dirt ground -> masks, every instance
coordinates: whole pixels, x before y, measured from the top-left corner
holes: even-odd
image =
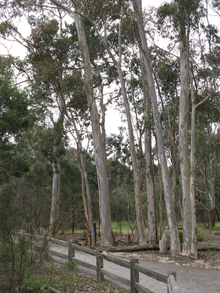
[[[181,255],[174,256],[173,258],[168,250],[168,254],[162,254],[157,250],[144,251],[134,252],[141,259],[148,260],[152,260],[164,263],[174,263],[180,265],[187,266],[191,266],[199,268],[214,269],[220,270],[220,251],[216,250],[200,251],[198,253],[198,259],[195,259]],[[83,245],[81,246],[87,247],[86,233],[78,233],[66,233],[60,235],[58,239],[67,241],[70,239],[74,239],[76,244]],[[127,245],[131,245],[128,234],[115,234],[115,239],[116,247],[124,247]],[[220,232],[213,234],[204,234],[204,242],[220,243]],[[133,258],[134,253],[125,252],[121,252],[119,257],[129,257],[129,255]],[[96,246],[100,246],[98,238]]]

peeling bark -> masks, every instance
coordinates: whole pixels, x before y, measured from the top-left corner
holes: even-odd
[[[172,255],[175,255],[180,252],[180,245],[178,232],[177,225],[176,215],[173,202],[172,195],[171,186],[168,171],[165,153],[164,148],[164,142],[163,137],[158,108],[157,102],[157,98],[155,88],[149,56],[148,51],[147,42],[144,28],[143,24],[141,8],[141,1],[132,0],[135,14],[137,20],[141,42],[142,50],[144,54],[144,64],[146,71],[146,78],[148,82],[148,89],[149,95],[151,99],[154,119],[155,126],[157,135],[157,139],[159,154],[161,165],[161,169],[164,191],[166,206],[167,213],[170,232],[170,236]]]
[[[182,188],[183,216],[183,254],[188,255],[190,254],[191,246],[191,217],[190,194],[189,169],[188,154],[188,112],[189,114],[188,105],[189,88],[188,81],[189,76],[188,63],[188,43],[186,39],[185,34],[183,32],[179,43],[180,45],[180,67],[181,83],[181,87],[179,107],[179,149],[180,165]]]
[[[145,73],[144,75],[144,69],[143,62],[140,63],[143,65],[141,66],[142,74],[142,81],[144,97],[145,113],[145,152],[146,174],[147,196],[148,219],[148,244],[152,244],[157,242],[157,237],[156,214],[156,209],[155,200],[154,185],[152,165],[152,161],[151,138],[151,124],[150,119],[151,109],[150,102],[147,90],[147,80],[145,79],[146,75]],[[143,61],[143,53],[141,53],[141,60]]]
[[[191,255],[192,255],[196,258],[198,257],[197,246],[197,225],[196,212],[195,191],[195,139],[195,110],[196,112],[195,98],[192,77],[190,72],[191,93],[192,112],[191,113],[191,142],[190,163],[190,192],[191,212]]]
[[[53,167],[53,176],[52,195],[51,207],[50,222],[50,229],[52,236],[52,237],[56,238],[58,236],[58,232],[59,228],[58,223],[59,203],[60,193],[60,162],[59,158],[57,158],[54,160]]]

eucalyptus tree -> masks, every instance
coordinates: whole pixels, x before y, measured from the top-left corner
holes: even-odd
[[[133,108],[135,113],[137,130],[140,134],[138,144],[141,152],[142,143],[141,142],[142,134],[138,126],[140,117],[137,111],[138,107],[133,107],[132,104],[135,105],[136,98],[134,94],[134,86],[129,86],[129,79],[131,79],[131,85],[135,83],[135,76],[126,72],[125,68],[129,66],[129,62],[133,63],[129,50],[129,46],[132,47],[135,39],[133,33],[127,29],[131,25],[133,26],[131,14],[131,11],[127,2],[125,2],[120,5],[115,5],[115,3],[111,3],[111,13],[109,13],[110,9],[106,6],[104,10],[109,9],[105,13],[102,22],[97,23],[96,30],[96,31],[103,43],[108,54],[110,63],[112,61],[118,73],[118,80],[120,87],[120,93],[122,97],[128,128],[129,141],[132,160],[132,164],[134,180],[135,201],[136,221],[138,240],[140,244],[144,244],[146,242],[145,227],[143,219],[142,206],[142,176],[135,142],[134,127],[133,120],[132,122],[131,108]],[[102,23],[104,31],[102,36],[97,29],[97,28],[100,23]],[[114,37],[116,32],[119,37]],[[101,9],[98,6],[97,9]]]
[[[58,34],[59,27],[56,19],[49,22],[44,22],[38,25],[35,30],[33,29],[28,48],[29,49],[28,60],[32,67],[33,73],[32,94],[39,103],[44,111],[48,112],[54,128],[54,136],[53,165],[53,176],[52,193],[51,212],[50,223],[52,235],[56,236],[58,232],[58,216],[59,208],[60,186],[60,156],[63,150],[65,137],[64,130],[64,105],[62,97],[63,95],[63,90],[62,86],[64,70],[67,68],[69,60],[68,52],[71,45],[71,41],[70,39]],[[53,109],[55,109],[58,108],[58,118],[54,117]]]
[[[148,85],[148,92],[151,100],[154,119],[157,137],[157,141],[159,152],[161,166],[161,170],[164,190],[165,198],[170,234],[171,245],[172,255],[175,255],[180,252],[180,245],[178,233],[176,216],[172,194],[167,165],[164,147],[164,142],[162,130],[159,115],[158,109],[156,92],[153,77],[150,61],[147,43],[144,27],[142,15],[142,10],[141,1],[132,0],[133,6],[138,26],[140,36],[141,44],[141,50],[143,51],[144,59],[144,64],[146,72],[146,78]]]
[[[152,128],[151,117],[151,106],[150,99],[148,93],[146,74],[145,69],[143,65],[143,54],[141,51],[140,55],[141,55],[140,61],[141,59],[141,65],[142,83],[144,99],[145,126],[145,152],[146,174],[147,197],[148,209],[148,243],[155,243],[157,239],[157,234],[156,211],[156,207],[155,190],[152,161],[152,153],[151,132]],[[163,225],[160,221],[160,227]],[[161,219],[162,222],[162,216]]]
[[[165,18],[169,19],[169,26],[172,22],[172,30],[178,36],[178,40],[180,51],[180,56],[179,60],[180,66],[180,86],[179,93],[180,97],[179,114],[179,151],[181,176],[183,213],[183,230],[184,237],[183,254],[192,254],[197,258],[197,237],[196,216],[195,193],[195,109],[207,100],[210,96],[210,88],[207,82],[203,82],[203,80],[196,77],[199,72],[204,61],[204,52],[206,45],[201,46],[201,36],[200,27],[205,27],[201,20],[204,15],[204,9],[201,1],[188,1],[187,6],[185,1],[173,1],[171,4],[165,4],[159,8],[158,13],[160,20]],[[190,110],[189,105],[189,96],[192,102],[191,119],[191,147],[190,170],[189,164],[188,147],[189,149],[188,136],[189,132],[188,123]],[[204,98],[195,102],[199,96]],[[211,26],[207,25],[206,29],[210,30]],[[208,42],[209,45],[211,40],[209,37]],[[197,37],[198,42],[194,41]],[[197,56],[201,56],[200,60]]]
[[[95,241],[94,229],[93,224],[92,206],[91,197],[90,187],[87,169],[86,166],[86,161],[82,145],[82,135],[85,135],[78,130],[75,119],[74,118],[71,111],[70,112],[70,116],[67,112],[66,114],[69,120],[73,126],[74,131],[74,135],[71,131],[73,137],[74,137],[76,142],[77,148],[77,156],[78,166],[81,174],[82,196],[83,198],[84,212],[86,223],[88,235],[87,234],[88,240],[88,246],[90,247],[94,247]]]
[[[130,110],[124,78],[123,65],[123,58],[126,58],[122,55],[124,48],[122,44],[122,25],[124,21],[125,12],[128,7],[129,6],[125,3],[122,4],[126,7],[121,6],[119,7],[113,3],[106,2],[103,8],[102,5],[102,14],[105,10],[104,18],[98,17],[97,25],[92,21],[90,21],[103,44],[109,56],[110,60],[112,60],[117,70],[120,82],[122,95],[124,102],[124,106],[126,110],[126,115],[128,126],[130,145],[132,155],[133,165],[135,192],[136,213],[137,221],[137,226],[139,239],[139,243],[143,244],[146,241],[145,236],[145,229],[143,219],[141,203],[141,184],[140,174],[138,169],[138,165],[137,154],[136,155],[134,136]],[[84,6],[84,10],[88,8],[88,11],[94,13],[97,9],[99,12],[100,8],[99,3],[93,3],[93,2],[88,5],[88,7]],[[73,13],[73,11],[67,7],[65,7],[60,3],[55,0],[51,1],[64,9],[70,13]],[[84,61],[84,65],[88,66],[89,62],[89,53],[88,50],[83,56],[87,58],[85,63]],[[87,49],[82,46],[86,44],[84,35],[82,35],[81,45],[82,48]],[[111,43],[111,39],[115,40],[119,39],[117,45]],[[118,38],[115,38],[115,30],[118,26]],[[109,6],[106,5],[111,3],[111,9],[114,14],[109,13]],[[111,31],[109,23],[111,24],[114,32],[114,34],[111,34]],[[78,15],[80,11],[76,11],[76,19],[80,19]],[[102,35],[99,30],[103,26],[104,32]],[[88,87],[90,79],[88,77],[87,87]],[[84,17],[88,20],[88,17]],[[89,71],[87,73],[89,77]],[[86,69],[90,70],[90,68]],[[94,140],[94,133],[93,138]]]
[[[189,74],[189,49],[190,31],[192,24],[197,24],[198,20],[198,16],[197,11],[200,5],[199,1],[193,1],[189,2],[187,7],[183,1],[177,1],[177,9],[174,21],[178,21],[177,22],[179,33],[180,59],[181,88],[180,93],[179,120],[179,147],[180,165],[182,185],[183,197],[182,196],[183,204],[183,254],[189,255],[191,251],[196,257],[196,250],[197,252],[196,243],[196,234],[195,236],[191,234],[192,229],[191,225],[192,217],[192,213],[195,208],[195,204],[192,211],[190,203],[190,180],[189,182],[190,175],[188,155],[188,118],[189,108],[188,110],[189,86],[188,82]],[[192,243],[192,237],[193,236],[194,240]],[[192,250],[190,249],[193,242]],[[180,21],[177,20],[179,17]]]
[[[84,72],[85,88],[87,99],[88,107],[89,105],[92,127],[92,132],[94,144],[94,149],[96,165],[98,179],[99,189],[99,194],[101,226],[102,245],[111,245],[113,240],[112,235],[112,229],[110,209],[109,188],[107,168],[107,163],[105,149],[105,144],[100,127],[99,115],[95,99],[94,100],[93,83],[93,75],[92,71],[90,55],[87,42],[83,23],[80,14],[79,16],[80,10],[79,3],[75,1],[72,1],[76,12],[75,16],[75,21],[79,42],[80,48],[81,48],[84,67]],[[66,11],[71,12],[71,14],[75,14],[69,8],[64,6],[56,1],[51,1]]]
[[[136,98],[134,94],[134,88],[136,78],[134,74],[131,73],[131,87],[128,86],[129,82],[129,77],[125,77],[125,72],[124,67],[126,67],[126,60],[131,60],[128,62],[134,63],[131,58],[129,52],[129,48],[127,51],[125,44],[130,46],[134,45],[135,40],[135,36],[129,33],[127,29],[132,22],[131,11],[128,4],[125,1],[118,12],[118,43],[114,42],[115,43],[115,47],[112,46],[110,38],[111,34],[110,30],[110,36],[107,36],[105,40],[105,47],[117,70],[120,83],[123,102],[125,109],[127,123],[132,161],[133,172],[134,182],[135,200],[136,222],[139,245],[146,243],[146,237],[145,228],[142,209],[142,176],[141,172],[140,163],[137,152],[135,143],[134,126],[132,119],[131,111],[131,107],[132,103],[129,103],[129,100],[133,100],[134,110],[136,118],[136,129],[139,133],[139,139],[138,143],[139,147],[139,154],[142,155],[142,141],[142,134],[139,125],[141,122],[139,121],[140,117],[138,113],[138,107],[135,106],[135,102]]]
[[[131,51],[138,39],[137,25],[131,18],[129,21],[132,25],[130,36],[131,47],[126,56],[124,51],[124,64],[126,59],[128,59],[128,65],[123,65],[129,69],[126,73],[125,83],[127,91],[128,99],[130,103],[134,131],[136,134],[135,145],[138,162],[138,167],[140,175],[140,187],[142,192],[144,177],[144,171],[146,168],[146,179],[147,201],[148,236],[148,243],[156,243],[157,241],[156,207],[156,203],[154,183],[153,173],[151,139],[152,124],[151,117],[151,105],[147,90],[147,83],[144,77],[143,56],[141,52],[139,57],[136,50]],[[123,26],[127,26],[127,21],[123,20]],[[143,145],[145,145],[145,155],[143,149]],[[129,42],[129,34],[127,33],[128,37],[127,38]],[[125,38],[126,34],[122,37]]]

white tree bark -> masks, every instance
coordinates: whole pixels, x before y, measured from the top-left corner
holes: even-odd
[[[138,229],[139,241],[140,244],[144,244],[146,241],[145,229],[144,224],[142,212],[140,179],[138,168],[137,159],[134,144],[134,138],[129,105],[123,77],[123,73],[121,67],[121,56],[118,63],[108,46],[107,42],[103,39],[94,23],[90,21],[94,27],[102,42],[118,70],[119,77],[121,84],[122,91],[126,110],[126,114],[128,125],[129,134],[130,142],[133,164],[134,180],[135,192],[135,204],[137,224]],[[91,109],[91,117],[93,122],[99,121],[98,116],[95,114],[93,96],[91,88],[89,90],[89,86],[91,79],[91,74],[89,74],[89,70],[91,73],[91,68],[86,67],[91,67],[90,64],[88,47],[86,43],[85,35],[82,24],[80,24],[80,18],[79,13],[76,8],[75,18],[78,34],[80,46],[83,53],[83,57],[85,69],[85,78],[87,75],[87,100],[89,101],[89,105]],[[73,11],[65,6],[57,0],[50,0],[55,4],[71,14],[73,14]],[[93,138],[95,143],[95,132],[97,131],[97,126],[93,128]],[[119,37],[119,48],[120,52],[119,55],[121,55],[120,36]],[[100,209],[103,203],[103,199],[100,199]],[[102,217],[104,216],[104,212],[102,215],[100,212],[101,216],[101,221],[103,221]],[[98,176],[98,182],[101,183],[99,180],[101,173]],[[96,141],[100,141],[100,136]],[[99,162],[97,166],[101,166]],[[105,152],[104,151],[102,155],[103,157]],[[94,117],[92,119],[92,112]],[[98,115],[97,109],[96,108],[97,115]],[[105,176],[104,172],[102,176]],[[73,1],[74,3],[77,1]],[[94,146],[98,147],[97,145]]]
[[[134,178],[135,200],[136,220],[137,224],[138,234],[139,244],[143,245],[144,244],[146,243],[146,237],[144,224],[142,210],[142,198],[141,200],[142,195],[140,183],[140,178],[139,174],[137,158],[136,153],[134,140],[133,129],[131,119],[129,103],[128,102],[126,90],[124,84],[122,69],[119,66],[118,68],[119,77],[121,82],[121,87],[124,99],[124,103],[126,110],[126,114],[128,126],[129,134],[129,138],[131,150],[132,160]]]
[[[144,97],[145,115],[145,152],[146,174],[147,197],[148,220],[148,244],[152,244],[156,243],[157,237],[156,214],[154,187],[153,173],[152,166],[152,161],[151,138],[151,125],[150,121],[151,107],[149,98],[148,94],[147,81],[145,78],[147,74],[144,74],[143,58],[143,54],[142,52],[140,53],[141,59],[142,82],[143,88]]]
[[[192,106],[191,117],[191,142],[190,163],[190,192],[191,212],[191,255],[192,255],[196,258],[198,257],[197,242],[197,225],[196,212],[195,191],[195,114],[196,110],[195,99],[194,89],[191,72],[190,70],[190,74],[191,94],[191,102]]]
[[[53,174],[52,193],[51,209],[50,220],[50,229],[52,237],[56,238],[58,234],[58,228],[59,230],[58,223],[59,204],[60,194],[60,159],[57,157],[56,157],[53,163]]]
[[[127,96],[122,69],[121,66],[121,54],[122,50],[121,45],[121,25],[120,23],[119,30],[119,62],[117,62],[114,58],[114,62],[117,67],[120,81],[121,84],[121,88],[124,100],[124,104],[126,111],[127,124],[128,124],[129,139],[131,151],[132,161],[134,179],[135,199],[136,221],[137,228],[138,230],[138,238],[139,244],[143,245],[144,244],[146,243],[146,236],[144,223],[142,209],[142,195],[141,186],[140,182],[141,182],[139,171],[138,162],[135,147],[133,128],[131,119],[130,108]]]
[[[53,173],[52,194],[51,206],[50,223],[50,232],[52,236],[52,237],[56,238],[58,235],[59,228],[58,221],[59,212],[60,190],[60,157],[58,153],[57,148],[59,147],[60,139],[62,136],[63,131],[64,111],[64,104],[61,97],[59,96],[60,105],[58,105],[59,109],[59,118],[57,122],[55,123],[57,124],[54,143],[54,149],[53,154],[54,152],[53,169]],[[51,119],[55,127],[55,124],[52,117],[51,118]]]
[[[190,191],[191,213],[191,255],[192,255],[196,258],[198,257],[197,238],[197,226],[196,211],[195,190],[195,126],[196,108],[203,103],[209,98],[209,95],[204,99],[196,105],[195,102],[195,94],[192,76],[191,70],[189,70],[190,83],[191,87],[191,102],[192,106],[191,117],[191,142],[190,163]]]
[[[82,150],[82,146],[78,129],[77,128],[74,118],[71,118],[77,138],[77,146],[79,154],[79,158],[80,162],[79,162],[82,179],[83,184],[84,183],[86,191],[87,197],[87,202],[84,193],[84,187],[82,187],[83,201],[84,205],[84,209],[85,217],[88,223],[89,227],[87,228],[88,232],[88,234],[91,233],[91,246],[94,247],[95,241],[94,230],[93,223],[92,206],[91,201],[90,188],[87,173],[86,169],[86,165]],[[88,209],[87,207],[88,205]]]
[[[191,217],[190,194],[189,169],[188,146],[188,112],[189,114],[188,105],[189,89],[188,80],[189,76],[188,55],[188,49],[186,37],[182,33],[179,44],[180,46],[180,65],[181,83],[181,87],[179,107],[179,147],[180,167],[182,186],[182,191],[183,213],[183,248],[182,253],[186,255],[190,255],[191,245]]]
[[[132,0],[136,18],[137,20],[141,42],[142,49],[144,54],[144,65],[146,70],[146,74],[147,74],[146,78],[148,82],[148,91],[151,99],[153,112],[154,120],[157,136],[158,147],[161,165],[161,169],[164,192],[168,219],[170,234],[171,247],[172,255],[175,255],[180,252],[180,245],[178,232],[177,225],[176,215],[173,201],[172,196],[171,186],[169,178],[168,170],[164,148],[164,143],[162,131],[158,109],[156,92],[153,78],[152,71],[149,61],[149,57],[147,44],[145,32],[143,24],[141,8],[141,1],[137,2],[136,0]]]
[[[105,152],[105,146],[103,143],[100,127],[99,115],[93,93],[93,86],[92,81],[93,77],[91,69],[91,65],[88,46],[87,43],[84,29],[81,18],[76,12],[75,14],[75,22],[78,35],[79,42],[82,53],[83,60],[84,66],[84,76],[85,80],[87,101],[89,106],[91,118],[92,126],[92,133],[93,137],[96,166],[98,180],[99,192],[99,202],[101,225],[101,245],[106,246],[113,244],[112,229],[110,207],[109,188],[107,166],[107,162]],[[78,11],[76,4],[75,6],[75,10]]]

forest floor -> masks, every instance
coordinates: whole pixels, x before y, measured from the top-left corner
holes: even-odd
[[[41,292],[48,292],[71,293],[122,293],[126,291],[106,281],[101,283],[97,283],[95,277],[79,275],[74,267],[72,271],[67,269],[67,266],[60,266],[50,261],[44,261],[42,265],[37,274],[37,278],[40,279],[41,283],[43,284]],[[51,291],[49,290],[52,286],[55,290]]]

